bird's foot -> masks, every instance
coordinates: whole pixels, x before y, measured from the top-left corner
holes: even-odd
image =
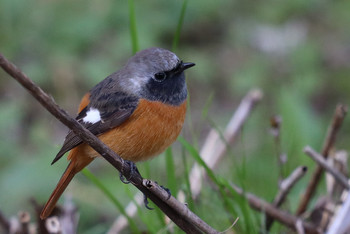
[[[148,198],[144,193],[144,204],[147,209],[152,210],[154,209],[148,206],[149,203]],[[167,200],[170,199],[171,195],[171,191],[167,188],[161,185],[160,186],[161,188],[166,191],[168,195]],[[156,182],[155,182],[155,183],[159,184]]]
[[[122,169],[120,173],[120,179],[124,184],[128,184],[130,183],[130,179],[132,178],[135,173],[137,173],[139,176],[140,174],[134,162],[128,160],[124,160],[124,163]],[[124,164],[128,164],[128,168],[130,169],[129,178],[126,178],[124,175]]]

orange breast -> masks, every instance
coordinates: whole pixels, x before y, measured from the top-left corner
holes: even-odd
[[[181,130],[184,122],[186,110],[186,101],[179,106],[174,106],[166,105],[160,102],[153,102],[142,99],[134,112],[126,122],[119,126],[99,136],[100,139],[124,159],[133,161],[135,162],[145,160],[162,152],[175,141]],[[99,156],[97,152],[85,144],[83,144],[77,147],[77,151],[85,156],[94,157]]]

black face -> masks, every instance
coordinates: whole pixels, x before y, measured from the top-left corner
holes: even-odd
[[[151,77],[146,85],[146,89],[143,95],[146,98],[153,101],[160,101],[172,105],[179,105],[183,103],[186,99],[187,95],[187,87],[186,87],[184,71],[187,67],[183,67],[184,63],[180,62],[173,70],[169,71],[164,71],[156,73],[153,77]]]

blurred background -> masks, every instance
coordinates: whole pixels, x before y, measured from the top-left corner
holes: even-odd
[[[301,152],[307,143],[316,149],[320,149],[335,107],[337,103],[349,104],[350,75],[350,1],[343,0],[337,1],[279,1],[273,0],[259,1],[189,0],[179,43],[174,52],[184,61],[195,62],[196,66],[186,72],[191,105],[182,136],[199,150],[208,132],[213,125],[222,130],[245,94],[253,88],[259,88],[264,92],[264,97],[246,123],[239,138],[231,148],[225,160],[218,165],[217,174],[233,181],[242,181],[247,191],[254,192],[268,201],[272,200],[277,190],[278,170],[274,141],[269,132],[271,116],[278,114],[282,119],[282,148],[288,158],[285,168],[287,174],[299,165],[307,165],[312,172],[315,164]],[[128,1],[114,0],[93,1],[79,0],[74,1],[0,0],[0,52],[13,62],[55,99],[57,103],[74,116],[81,98],[91,87],[122,66],[133,53],[129,25]],[[49,114],[17,83],[1,70],[0,81],[0,210],[8,216],[15,215],[20,210],[34,210],[28,201],[32,197],[42,204],[46,201],[67,165],[64,158],[52,167],[50,163],[60,148],[68,129]],[[139,49],[157,46],[171,50],[174,36],[180,15],[183,1],[147,1],[135,0],[135,11]],[[79,207],[80,215],[79,231],[85,233],[105,233],[119,212],[87,178],[80,174],[73,181],[67,191]],[[218,196],[209,186],[205,186],[195,210],[202,218],[219,230],[223,230],[230,225],[230,214],[224,212]],[[130,186],[120,183],[118,173],[102,159],[96,161],[88,168],[126,205],[136,191]],[[167,182],[164,157],[160,156],[148,162],[138,165],[142,174],[166,186]],[[180,188],[184,182],[183,173],[186,167],[181,156],[181,144],[175,143],[173,147],[174,156]],[[289,205],[291,211],[295,210],[309,177],[310,173],[292,190]],[[349,150],[350,127],[348,118],[343,126],[336,143],[337,148]],[[187,167],[191,166],[194,160],[188,156]],[[323,194],[326,188],[319,186],[318,193]],[[260,216],[252,212],[258,221]]]

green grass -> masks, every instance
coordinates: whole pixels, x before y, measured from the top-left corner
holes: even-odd
[[[183,4],[181,10],[180,16],[178,22],[174,37],[172,45],[172,50],[175,52],[177,49],[180,39],[181,32],[183,25],[184,20],[187,7],[188,1],[189,0],[183,0]]]
[[[139,47],[137,31],[136,20],[135,8],[134,4],[134,0],[128,0],[129,12],[129,21],[130,33],[132,45],[132,53],[135,54],[138,50],[139,52]]]
[[[129,223],[130,229],[131,229],[133,233],[141,233],[133,219],[133,218],[128,216],[125,210],[125,208],[124,206],[108,188],[103,184],[101,180],[100,180],[95,176],[87,169],[86,168],[82,170],[82,172],[96,187],[102,191],[102,192],[112,203],[119,211],[124,217],[126,217]]]

